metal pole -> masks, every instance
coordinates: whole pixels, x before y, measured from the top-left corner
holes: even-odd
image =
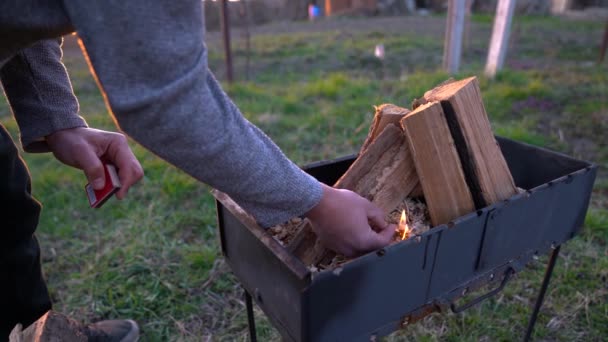
[[[241,1],[241,17],[244,18],[245,28],[244,32],[245,36],[246,48],[246,52],[245,75],[245,80],[249,80],[250,61],[251,53],[251,44],[250,21],[250,16],[249,1]]]
[[[257,342],[257,337],[255,323],[255,319],[253,309],[252,297],[251,296],[248,292],[247,290],[244,290],[245,299],[247,315],[248,319],[248,324],[250,337],[250,341],[253,342]]]
[[[499,0],[496,11],[490,44],[485,71],[486,76],[490,77],[494,77],[497,72],[502,69],[504,63],[507,50],[513,14],[515,6],[516,0]]]
[[[537,317],[541,306],[542,306],[545,294],[554,269],[561,246],[561,245],[555,248],[552,253],[549,261],[541,287],[540,292],[537,298],[534,309],[529,321],[524,341],[528,342],[533,332]]]
[[[446,28],[445,34],[444,51],[443,67],[451,74],[457,73],[460,65],[462,50],[462,42],[466,8],[466,0],[450,0],[448,3],[448,10]]]
[[[228,0],[221,0],[221,28],[223,37],[225,58],[226,70],[227,82],[232,83],[233,81],[233,71],[231,50],[230,39],[230,29],[228,4]]]

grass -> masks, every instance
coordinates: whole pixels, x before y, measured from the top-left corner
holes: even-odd
[[[43,265],[56,309],[84,321],[123,317],[135,318],[141,325],[144,341],[223,341],[244,340],[248,331],[240,287],[221,258],[216,228],[214,202],[207,188],[133,143],[132,147],[147,173],[144,180],[121,202],[112,199],[100,210],[89,209],[82,189],[86,179],[80,171],[64,167],[49,155],[23,155],[31,169],[34,195],[45,204],[38,231],[43,251]],[[603,26],[600,22],[560,21],[554,18],[516,17],[507,68],[492,81],[481,76],[492,21],[483,16],[474,17],[471,44],[465,52],[463,69],[455,78],[479,75],[484,101],[493,126],[498,134],[596,162],[601,167],[582,234],[564,246],[535,331],[535,340],[568,341],[601,341],[608,336],[608,180],[608,140],[608,74],[606,67],[593,64]],[[408,107],[412,100],[450,76],[440,70],[442,41],[441,36],[410,34],[404,18],[399,34],[373,26],[373,19],[345,19],[341,30],[253,35],[249,69],[245,67],[244,41],[234,41],[237,83],[225,88],[247,117],[268,133],[292,160],[300,164],[356,152],[366,134],[375,104],[390,102]],[[459,315],[432,315],[412,327],[387,337],[386,341],[509,341],[522,337],[544,269],[545,257],[515,278],[499,295]],[[65,58],[84,116],[93,127],[115,129],[102,99],[79,53],[67,53]],[[260,312],[256,310],[260,340],[278,340],[278,334]],[[210,66],[222,76],[221,46],[210,42]],[[5,103],[0,104],[0,120],[17,137],[17,127]],[[373,48],[379,41],[386,45],[387,57],[382,63],[373,57]],[[348,26],[369,25],[369,30],[349,31]],[[432,16],[428,21],[429,28],[444,19]]]

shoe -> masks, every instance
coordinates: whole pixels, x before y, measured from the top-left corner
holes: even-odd
[[[139,338],[139,328],[136,322],[132,320],[106,320],[91,324],[83,328],[83,332],[86,337],[87,337],[89,342],[136,342]]]

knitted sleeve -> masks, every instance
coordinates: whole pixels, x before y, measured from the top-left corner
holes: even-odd
[[[86,122],[78,115],[79,107],[77,100],[73,93],[71,84],[66,70],[61,61],[62,53],[60,47],[60,39],[40,41],[20,51],[5,64],[0,70],[0,79],[12,111],[20,128],[20,137],[23,148],[29,152],[49,152],[44,137],[58,130],[77,127],[86,127]]]
[[[322,186],[289,160],[267,136],[244,118],[222,89],[207,67],[207,54],[204,42],[204,26],[201,0],[176,1],[172,0],[149,1],[145,0],[109,1],[65,1],[65,9],[85,48],[89,61],[115,117],[122,130],[145,147],[199,180],[227,193],[264,226],[270,226],[307,212],[321,200]]]

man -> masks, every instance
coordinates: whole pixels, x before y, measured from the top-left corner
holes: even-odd
[[[347,255],[355,255],[382,247],[389,243],[395,228],[385,222],[381,210],[353,192],[335,189],[321,184],[294,165],[267,136],[246,120],[221,88],[207,67],[202,6],[201,0],[126,1],[94,0],[5,0],[0,5],[0,64],[5,91],[21,130],[21,139],[25,149],[31,151],[52,151],[59,160],[84,170],[87,178],[95,184],[101,157],[117,165],[121,182],[127,186],[117,195],[123,198],[128,187],[141,177],[141,169],[121,137],[86,128],[77,115],[77,108],[73,102],[68,108],[60,104],[69,86],[66,75],[56,71],[60,56],[57,37],[76,31],[111,112],[122,130],[140,144],[197,179],[227,193],[266,228],[298,215],[307,216],[313,223],[315,232],[327,247]],[[0,310],[7,305],[16,306],[13,291],[21,291],[19,305],[24,308],[18,317],[2,318],[12,324],[18,322],[27,325],[50,307],[38,260],[38,246],[32,234],[38,217],[29,193],[29,179],[8,138],[4,133],[0,160],[8,170],[19,170],[0,180],[12,183],[20,179],[18,195],[28,198],[21,204],[36,215],[15,214],[14,224],[4,234],[14,235],[14,241],[2,244],[2,259],[10,262],[0,261],[0,275],[8,281],[0,295]],[[137,327],[130,321],[112,321],[91,326],[85,331],[106,334],[109,340],[132,340],[119,335],[133,334]],[[79,146],[88,146],[88,152],[78,154]]]
[[[68,165],[84,170],[87,178],[96,189],[104,188],[105,178],[101,158],[107,159],[117,166],[122,187],[116,195],[119,199],[124,198],[129,188],[143,176],[142,168],[129,148],[124,135],[87,128],[84,120],[78,116],[78,103],[72,92],[70,83],[64,68],[60,62],[61,54],[58,41],[44,40],[20,51],[0,68],[0,78],[11,107],[20,127],[22,145],[26,151],[35,152],[52,151],[57,159]],[[31,197],[29,175],[8,133],[0,125],[0,213],[2,218],[0,248],[0,340],[5,341],[12,328],[18,323],[27,326],[51,308],[50,300],[40,268],[40,252],[37,240],[34,236],[40,210],[40,204]],[[133,341],[138,335],[137,325],[131,321],[107,321],[83,328],[83,332],[89,336],[120,335]]]

